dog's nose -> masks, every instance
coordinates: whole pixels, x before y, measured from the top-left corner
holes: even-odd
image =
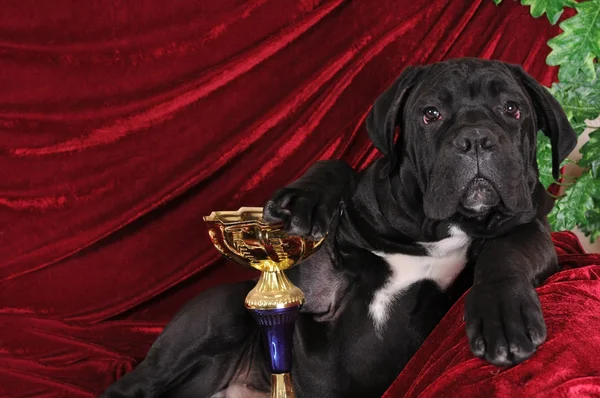
[[[461,131],[453,141],[454,146],[461,151],[466,153],[480,151],[492,151],[498,142],[497,136],[487,129],[474,128]]]

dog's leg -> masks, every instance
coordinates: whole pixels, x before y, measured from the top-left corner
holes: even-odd
[[[285,222],[284,230],[289,234],[320,239],[330,231],[332,221],[339,211],[341,205],[352,197],[356,188],[357,174],[349,165],[342,161],[336,160],[317,161],[305,174],[287,186],[277,191],[266,204],[264,208],[264,219],[269,222]]]
[[[475,265],[474,284],[466,298],[465,307],[466,328],[471,351],[477,356],[499,366],[505,366],[517,364],[529,358],[546,338],[546,328],[535,286],[559,268],[547,221],[541,219],[537,219],[529,224],[520,226],[508,235],[486,241]]]
[[[160,396],[175,386],[181,388],[192,371],[195,397],[209,397],[226,387],[236,371],[243,351],[247,348],[249,339],[258,334],[258,327],[244,306],[244,298],[256,282],[248,282],[222,286],[205,291],[183,307],[175,316],[152,346],[144,360],[131,372],[110,386],[100,397],[106,398],[127,397],[155,397]]]

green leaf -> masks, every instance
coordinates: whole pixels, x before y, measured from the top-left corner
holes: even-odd
[[[580,150],[582,157],[578,164],[580,167],[589,168],[592,176],[595,178],[600,178],[600,130],[594,130],[589,135],[589,141],[584,144]]]
[[[574,5],[577,11],[576,15],[564,21],[560,25],[563,33],[549,40],[548,44],[552,49],[546,60],[547,64],[555,66],[560,64],[559,75],[559,81],[569,81],[575,79],[580,73],[590,80],[596,77],[594,65],[595,58],[600,57],[600,0],[590,0]]]
[[[552,149],[550,140],[542,131],[538,131],[537,136],[537,152],[536,156],[539,174],[539,180],[547,190],[551,184],[557,182],[554,178],[552,172]],[[567,159],[561,163],[561,167],[570,161]]]
[[[545,13],[548,19],[552,25],[556,24],[563,12],[563,7],[572,7],[577,3],[573,0],[521,0],[521,4],[530,6],[530,13],[535,19],[541,16]]]
[[[546,136],[540,130],[537,135],[537,161],[539,173],[539,178],[541,182],[546,189],[555,181],[552,174],[552,155],[550,139]]]
[[[586,214],[589,211],[597,211],[593,198],[600,198],[600,179],[596,179],[589,172],[578,178],[575,184],[566,189],[565,195],[556,201],[554,207],[548,217],[550,223],[555,231],[570,230],[577,226],[587,225]]]
[[[596,66],[596,78],[592,80],[587,79],[581,74],[576,75],[567,80],[554,83],[549,90],[561,105],[569,119],[572,126],[578,134],[581,134],[586,127],[585,120],[594,120],[600,113],[600,65]]]
[[[587,224],[581,226],[580,228],[583,233],[588,237],[593,244],[597,238],[600,237],[600,211],[597,209],[586,212]]]
[[[550,22],[554,24],[559,18],[565,6],[574,6],[578,14],[560,23],[563,33],[547,41],[552,50],[546,60],[549,65],[559,65],[559,82],[552,85],[549,90],[562,106],[574,130],[580,135],[586,127],[585,120],[596,119],[600,114],[600,64],[596,62],[600,55],[600,0],[592,0],[576,3],[565,0],[521,0],[522,4],[531,6],[530,12],[532,16],[539,17],[545,12]],[[548,218],[554,231],[569,230],[578,227],[593,241],[600,236],[600,130],[591,133],[589,142],[580,149],[582,157],[578,164],[585,172],[570,186],[566,189],[564,195],[556,200],[555,205]],[[551,151],[549,143],[538,132],[538,166],[542,183],[547,187],[552,182],[551,169]]]
[[[493,2],[497,5],[499,5],[500,4],[502,0],[493,0]]]

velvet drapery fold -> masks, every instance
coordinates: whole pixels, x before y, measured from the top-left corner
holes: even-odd
[[[317,159],[340,158],[361,169],[378,155],[368,141],[363,121],[374,99],[407,66],[463,56],[475,56],[519,63],[546,86],[556,79],[556,70],[545,65],[546,41],[559,31],[545,20],[531,18],[526,8],[507,1],[497,8],[490,0],[462,1],[223,0],[219,1],[97,0],[82,2],[63,0],[45,2],[0,0],[0,396],[94,396],[114,378],[133,368],[173,314],[188,300],[209,286],[246,279],[255,273],[222,260],[209,242],[202,217],[214,210],[261,204],[276,189],[295,179]]]

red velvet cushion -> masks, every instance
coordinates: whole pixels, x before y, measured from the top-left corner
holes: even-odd
[[[464,297],[459,300],[439,324],[387,392],[384,397],[464,397],[483,396],[565,397],[600,396],[600,254],[584,254],[577,239],[573,234],[566,232],[552,235],[564,270],[551,277],[537,289],[548,329],[548,338],[532,358],[513,368],[501,370],[473,356],[469,351],[463,319]]]

